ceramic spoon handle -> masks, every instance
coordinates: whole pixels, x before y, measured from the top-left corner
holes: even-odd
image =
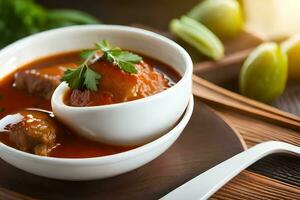
[[[271,141],[269,142],[262,143],[251,148],[229,159],[205,172],[184,184],[171,192],[162,198],[160,200],[202,200],[207,199],[234,177],[249,166],[260,159],[270,154],[277,153],[287,153],[294,154],[300,156],[300,147],[294,146],[286,143],[280,142]]]

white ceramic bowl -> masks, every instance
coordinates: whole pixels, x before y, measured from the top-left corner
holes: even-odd
[[[192,95],[191,97],[188,106],[181,120],[172,130],[161,137],[145,145],[122,153],[102,157],[79,159],[68,159],[45,157],[35,155],[20,151],[0,143],[0,157],[7,162],[18,168],[33,174],[45,177],[64,180],[89,180],[105,178],[115,176],[135,169],[149,162],[157,157],[171,146],[179,136],[187,124],[192,114],[194,104]]]
[[[107,143],[118,145],[137,145],[152,141],[171,129],[173,125],[177,122],[187,106],[189,98],[191,94],[192,72],[193,65],[190,57],[184,49],[174,42],[160,35],[141,29],[123,26],[103,25],[91,26],[79,26],[68,28],[59,29],[34,36],[30,39],[30,47],[31,51],[42,47],[38,44],[43,44],[42,48],[50,54],[54,52],[69,50],[75,48],[85,48],[92,47],[95,42],[105,38],[110,41],[113,45],[149,56],[168,64],[176,70],[182,77],[179,82],[167,90],[149,97],[129,102],[110,105],[89,107],[72,107],[64,104],[63,99],[65,92],[69,89],[66,83],[62,83],[55,91],[52,97],[52,109],[56,117],[65,124],[78,133],[91,139]]]

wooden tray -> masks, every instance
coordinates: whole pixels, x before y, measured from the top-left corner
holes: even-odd
[[[0,199],[9,199],[4,197],[11,197],[11,199],[21,199],[16,193],[10,193],[9,190],[34,198],[47,199],[158,199],[185,182],[219,163],[244,150],[245,146],[234,130],[227,125],[212,109],[195,98],[195,108],[190,122],[176,143],[165,153],[150,163],[132,172],[116,177],[103,180],[87,182],[67,182],[48,179],[29,174],[0,161],[0,187],[5,189],[0,190]]]
[[[300,199],[300,159],[296,157],[281,154],[270,156],[260,161],[241,174],[219,191],[212,199],[269,199]],[[293,127],[278,123],[274,120],[269,120],[253,113],[259,113],[263,110],[256,108],[252,114],[249,112],[240,112],[243,110],[235,109],[229,105],[235,104],[235,106],[242,108],[245,104],[236,102],[236,100],[227,98],[226,102],[227,106],[207,101],[222,117],[229,124],[238,132],[246,143],[247,147],[266,141],[272,140],[283,141],[300,146],[300,133],[299,124]],[[223,88],[238,93],[238,77],[241,66],[244,60],[251,51],[251,47],[241,51],[233,51],[232,55],[227,55],[224,59],[218,62],[206,61],[195,64],[194,72],[199,76],[209,81],[212,87],[217,86],[221,87],[222,92],[226,92]],[[288,113],[277,111],[285,116],[293,117],[289,113],[294,114],[294,119],[299,123],[300,111],[300,83],[290,82],[282,96],[270,105]],[[206,93],[200,96],[211,99],[213,94],[207,90],[201,90]],[[248,37],[252,37],[250,33]]]
[[[213,199],[248,200],[281,199],[291,200],[300,199],[300,158],[294,156],[282,154],[275,154],[259,161],[239,175],[214,195]],[[271,121],[266,121],[251,115],[233,110],[221,105],[210,104],[222,117],[224,120],[238,132],[246,143],[247,147],[249,147],[265,141],[274,140],[287,142],[296,145],[300,146],[300,130],[294,130],[275,124]],[[280,101],[282,106],[292,110],[296,107],[290,102],[289,97],[282,96]],[[299,105],[299,102],[295,101],[293,102]]]
[[[232,41],[225,43],[225,48],[228,54],[221,60],[217,62],[209,61],[205,61],[196,63],[194,69],[194,74],[199,76],[209,81],[234,92],[238,93],[238,79],[241,67],[247,56],[251,53],[254,48],[265,41],[265,39],[258,35],[245,31],[239,37]],[[293,114],[300,116],[300,81],[289,81],[283,95],[275,101],[269,104],[284,111]]]

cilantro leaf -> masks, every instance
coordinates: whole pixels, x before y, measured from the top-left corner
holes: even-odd
[[[101,75],[100,75],[89,68],[87,67],[86,71],[84,75],[84,83],[85,87],[91,90],[92,91],[97,91],[98,89],[99,80],[101,79]]]
[[[95,49],[87,50],[81,52],[80,57],[84,60],[81,65],[80,65],[75,69],[68,69],[64,74],[62,81],[66,81],[71,89],[87,89],[93,91],[98,91],[99,80],[101,79],[101,75],[89,68],[89,64],[90,65],[95,62],[99,59],[103,59],[114,64],[115,65],[125,72],[133,74],[139,73],[135,66],[135,65],[142,61],[142,57],[128,51],[124,51],[117,47],[112,47],[107,40],[103,40],[95,44]]]
[[[134,74],[138,73],[137,68],[136,70],[135,64],[139,63],[142,59],[141,57],[137,55],[127,51],[123,51],[118,49],[112,49],[112,50],[105,52],[108,61],[109,61],[116,65],[122,70],[128,73],[132,73]]]
[[[74,69],[67,69],[64,74],[64,75],[61,80],[64,81],[66,81],[68,83],[69,87],[73,89],[82,88],[82,72],[84,72],[84,69],[81,67]]]
[[[137,55],[127,51],[123,51],[115,49],[108,52],[107,52],[109,56],[113,61],[113,63],[117,65],[120,69],[128,73],[132,73],[134,74],[138,73],[137,68],[136,70],[135,64],[139,63],[142,59],[141,57]]]
[[[80,57],[85,60],[93,56],[97,51],[98,50],[85,50],[80,53]]]
[[[99,43],[96,43],[96,47],[99,49],[100,49],[104,52],[108,51],[112,49],[108,41],[107,40],[103,40]]]
[[[99,79],[100,81],[101,76],[97,73],[91,69],[85,64],[83,64],[79,67],[75,69],[68,69],[64,74],[62,81],[66,81],[71,89],[88,89],[92,91],[97,91],[98,89]]]
[[[127,51],[122,51],[112,50],[111,53],[114,54],[115,54],[115,58],[120,61],[126,62],[130,62],[135,64],[139,63],[142,59],[141,57],[137,55]],[[117,54],[115,53],[116,51],[117,53]]]
[[[135,66],[131,63],[129,62],[119,61],[118,64],[119,68],[128,73],[130,73],[134,74],[138,73],[138,71]]]
[[[143,58],[138,55],[134,54],[128,51],[124,51],[117,47],[111,47],[108,41],[106,40],[102,40],[102,42],[98,43],[96,43],[96,47],[98,47],[103,53],[103,58],[116,65],[122,70],[128,73],[138,73],[137,69],[135,68],[135,64],[139,63],[142,59]]]

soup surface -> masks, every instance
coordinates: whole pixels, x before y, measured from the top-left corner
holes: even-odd
[[[103,144],[85,139],[72,132],[61,124],[52,116],[50,100],[53,92],[60,82],[66,68],[75,68],[80,60],[79,52],[69,52],[40,59],[26,65],[20,68],[0,81],[0,120],[9,117],[11,121],[4,127],[0,127],[0,141],[10,146],[21,150],[39,155],[66,158],[85,158],[109,155],[126,151],[135,147],[120,147]],[[70,105],[75,106],[91,106],[125,102],[153,95],[166,89],[180,80],[180,75],[167,65],[151,58],[143,56],[143,63],[140,67],[146,72],[140,77],[136,78],[119,72],[115,73],[114,66],[105,66],[110,64],[104,61],[100,61],[94,64],[93,70],[98,71],[102,71],[103,80],[99,82],[99,91],[90,93],[80,90],[70,90],[66,95],[65,102]],[[112,79],[111,86],[109,86],[110,81],[104,81]],[[118,84],[121,80],[123,84]],[[140,81],[145,81],[142,83],[137,83]],[[151,78],[147,79],[148,74]],[[34,110],[26,110],[30,108]]]

